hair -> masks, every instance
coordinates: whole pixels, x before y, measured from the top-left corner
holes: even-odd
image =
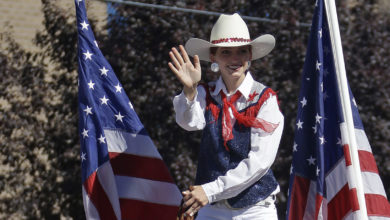
[[[209,51],[210,49],[210,54],[215,55],[219,47],[210,47],[210,48]],[[246,45],[249,46],[249,50],[252,54],[252,46],[250,45]]]

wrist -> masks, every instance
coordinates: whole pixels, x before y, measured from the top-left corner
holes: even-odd
[[[192,101],[194,98],[196,94],[196,92],[197,84],[196,84],[191,87],[186,87],[186,85],[183,89],[183,91],[186,97],[189,101]]]

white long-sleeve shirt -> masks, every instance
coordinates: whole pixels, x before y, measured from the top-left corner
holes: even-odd
[[[214,181],[202,185],[210,203],[234,197],[247,188],[256,182],[264,175],[265,175],[273,163],[275,159],[280,141],[284,125],[284,118],[279,109],[276,96],[271,96],[263,104],[258,113],[257,117],[274,124],[278,124],[278,126],[272,133],[268,133],[259,128],[251,128],[251,148],[247,158],[243,160],[233,169],[228,170],[224,176],[220,176]],[[196,95],[193,101],[189,101],[186,97],[183,92],[174,98],[173,102],[176,115],[176,122],[183,128],[188,131],[201,130],[205,127],[206,123],[204,115],[206,107],[206,92],[203,86],[198,86]],[[241,110],[249,98],[250,92],[254,81],[249,71],[244,80],[238,88],[242,95],[235,103],[236,109]],[[228,100],[235,92],[228,94],[225,86],[221,77],[216,82],[215,90],[210,94],[213,96],[217,95],[221,90],[226,94]],[[232,119],[232,124],[236,123],[231,110],[229,107],[230,115]],[[272,194],[279,193],[279,188]]]

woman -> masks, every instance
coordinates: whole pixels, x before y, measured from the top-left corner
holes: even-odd
[[[172,62],[167,64],[183,85],[183,92],[173,100],[177,123],[187,131],[204,129],[201,143],[195,185],[183,192],[183,207],[187,215],[192,216],[199,211],[197,219],[277,219],[277,212],[274,204],[275,196],[279,191],[279,186],[270,168],[275,158],[283,129],[283,116],[279,109],[276,94],[270,89],[253,79],[249,70],[251,60],[258,59],[266,55],[274,48],[275,40],[271,35],[264,35],[250,41],[248,28],[242,19],[238,14],[231,15],[221,15],[213,27],[211,33],[210,42],[195,38],[189,39],[184,47],[179,45],[179,50],[173,47],[169,54]],[[217,81],[202,85],[198,85],[201,78],[201,71],[200,60],[211,61],[211,70],[221,74]],[[193,64],[187,54],[194,57]]]

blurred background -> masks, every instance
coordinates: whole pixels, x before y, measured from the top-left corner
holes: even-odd
[[[0,9],[0,219],[85,219],[82,205],[77,100],[77,39],[74,0],[1,0]],[[218,17],[165,10],[131,6],[118,3],[114,4],[95,0],[87,0],[87,10],[91,26],[102,51],[114,69],[140,118],[152,138],[180,189],[184,189],[193,183],[196,170],[197,147],[200,141],[201,132],[186,132],[176,125],[171,98],[181,91],[181,85],[168,68],[170,48],[184,43],[191,37],[208,39],[212,26]],[[146,0],[138,2],[226,13],[238,12],[243,15],[270,19],[275,22],[247,21],[252,38],[267,33],[274,35],[277,41],[276,47],[270,55],[251,64],[254,78],[277,91],[282,112],[285,116],[285,127],[277,158],[272,168],[283,190],[277,197],[279,218],[285,219],[288,182],[292,151],[295,122],[301,76],[310,27],[315,0],[212,0],[208,1],[158,0]],[[390,194],[390,71],[390,1],[386,0],[336,0],[348,80],[358,105],[361,116],[388,198]],[[207,82],[216,78],[206,63],[202,63],[203,73],[202,80]]]

